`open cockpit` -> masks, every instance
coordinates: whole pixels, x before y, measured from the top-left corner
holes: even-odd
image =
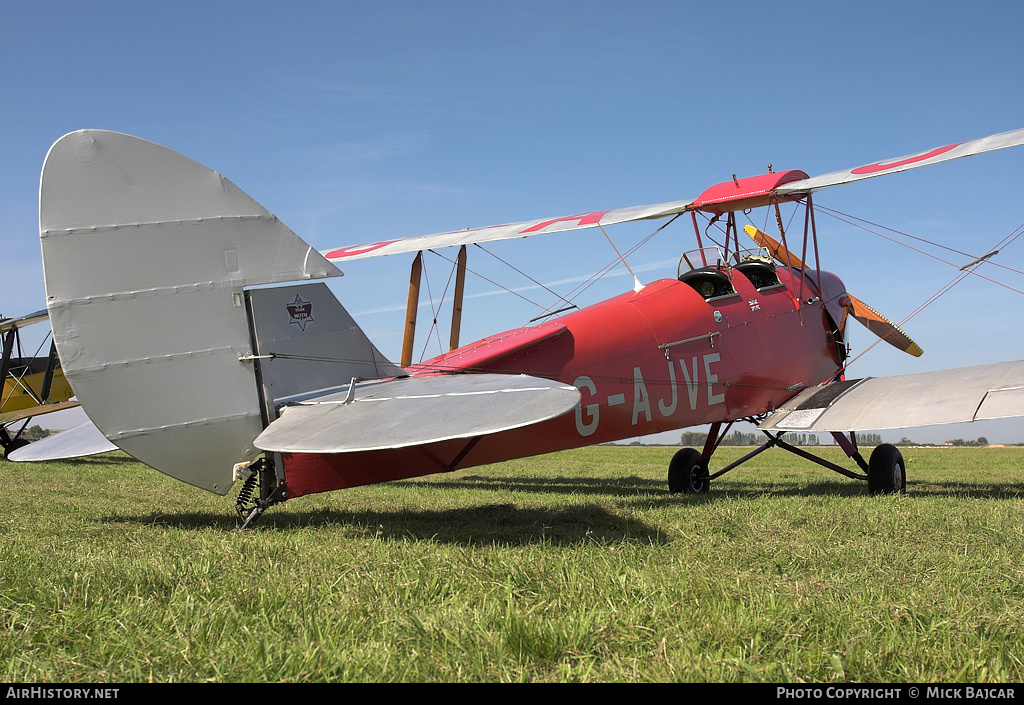
[[[733,283],[734,272],[738,272],[747,278],[752,286],[759,291],[781,285],[775,265],[770,256],[758,251],[744,250],[733,256],[739,261],[729,264],[718,248],[706,247],[686,252],[681,256],[677,271],[678,280],[689,285],[706,300],[716,299],[738,294]]]

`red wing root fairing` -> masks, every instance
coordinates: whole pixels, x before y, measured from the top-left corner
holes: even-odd
[[[842,281],[818,264],[812,193],[822,188],[1024,143],[1024,129],[816,178],[795,170],[727,181],[692,199],[376,242],[317,251],[221,175],[169,149],[124,134],[84,129],[56,141],[45,161],[40,190],[40,230],[49,315],[65,375],[102,436],[143,462],[184,482],[221,494],[242,479],[237,507],[244,527],[272,504],[306,494],[433,473],[704,424],[713,429],[704,450],[681,450],[668,470],[671,491],[701,492],[729,466],[711,476],[707,462],[734,421],[760,421],[769,445],[807,454],[783,442],[781,433],[804,421],[833,433],[863,474],[814,459],[846,475],[868,480],[871,491],[902,491],[903,461],[891,446],[881,446],[866,463],[846,433],[877,421],[863,395],[878,393],[885,381],[869,380],[862,387],[843,381],[845,323],[850,316],[910,355],[921,351],[896,325],[846,292]],[[690,214],[697,248],[685,254],[675,276],[550,320],[459,346],[454,322],[451,351],[418,364],[389,362],[319,279],[342,276],[336,262]],[[1023,372],[1018,364],[965,390],[946,379],[898,381],[893,389],[943,389],[947,396],[973,399],[983,386],[989,408],[1005,415],[1024,415]],[[780,225],[777,238],[747,227],[759,249],[741,247],[736,212],[766,207]],[[780,203],[804,208],[804,226],[783,231]],[[417,256],[410,279],[410,314],[414,316],[418,283]],[[858,421],[838,415],[849,400],[860,400]],[[725,235],[721,243],[708,240],[711,224]],[[459,294],[466,258],[459,254]],[[916,415],[908,404],[900,424]]]

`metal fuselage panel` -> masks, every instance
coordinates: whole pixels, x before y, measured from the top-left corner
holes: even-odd
[[[823,304],[818,298],[811,272],[804,282],[805,303],[798,308],[788,271],[779,268],[782,285],[757,291],[740,272],[732,273],[736,294],[705,301],[691,286],[674,280],[663,280],[536,327],[510,331],[430,360],[409,371],[431,375],[441,371],[502,372],[543,377],[575,385],[583,397],[575,412],[539,424],[476,439],[468,452],[466,439],[373,453],[295,454],[283,456],[290,496],[452,470],[455,457],[462,468],[710,423],[738,419],[769,412],[806,387],[818,384],[834,376],[841,367],[827,336]],[[509,352],[507,343],[517,335],[538,340]],[[565,329],[561,334],[543,335],[544,326]]]

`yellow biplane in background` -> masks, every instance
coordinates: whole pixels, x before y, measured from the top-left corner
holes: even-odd
[[[33,355],[26,357],[20,330],[27,326],[48,321],[48,313],[44,310],[18,318],[0,318],[0,335],[2,339],[2,356],[0,360],[0,378],[4,379],[2,396],[0,400],[0,443],[6,459],[11,452],[28,444],[25,432],[30,420],[34,417],[79,406],[73,399],[74,394],[61,369],[56,349],[52,341],[52,335],[48,334]],[[38,354],[49,341],[49,352],[45,355]]]

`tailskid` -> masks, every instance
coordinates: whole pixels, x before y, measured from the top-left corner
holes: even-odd
[[[285,501],[287,497],[287,491],[284,481],[276,475],[274,458],[264,456],[250,465],[236,468],[239,478],[244,480],[236,501],[236,511],[242,523],[237,532],[242,532],[258,519],[270,507]],[[258,496],[254,496],[258,490]]]

